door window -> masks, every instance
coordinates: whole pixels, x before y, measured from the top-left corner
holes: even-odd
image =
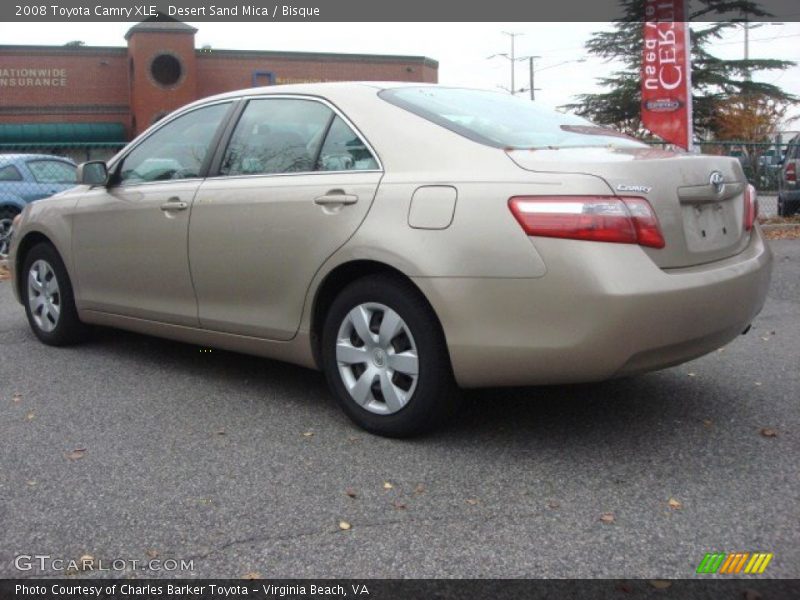
[[[212,140],[230,105],[228,102],[196,109],[169,122],[148,137],[124,158],[118,175],[119,183],[124,185],[155,181],[196,178],[201,176],[202,165],[210,150]]]
[[[352,129],[338,115],[331,125],[322,148],[317,166],[319,171],[374,170],[378,168],[378,164],[364,143]]]
[[[314,170],[314,162],[327,127],[333,114],[332,110],[320,102],[308,100],[279,98],[275,99],[257,99],[249,102],[235,129],[220,168],[220,175],[242,175],[308,172]]]
[[[65,183],[76,184],[76,167],[66,162],[51,160],[36,160],[27,162],[27,165],[37,183]]]
[[[16,167],[12,165],[7,165],[7,166],[0,168],[0,181],[6,182],[11,181],[22,181],[22,177]]]

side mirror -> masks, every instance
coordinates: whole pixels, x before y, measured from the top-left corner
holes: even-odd
[[[77,169],[77,179],[80,184],[95,186],[101,186],[106,185],[108,178],[108,172],[107,167],[104,161],[89,161],[79,165]]]

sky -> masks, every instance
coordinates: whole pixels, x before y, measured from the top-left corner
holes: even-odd
[[[510,87],[510,62],[503,57],[487,58],[493,54],[510,52],[510,38],[502,32],[516,33],[516,56],[536,55],[536,101],[554,108],[573,101],[575,94],[599,91],[595,78],[610,74],[616,66],[586,54],[584,45],[593,32],[612,27],[606,23],[292,23],[285,22],[231,23],[188,22],[199,29],[196,39],[197,47],[208,44],[217,49],[239,49],[424,55],[439,61],[439,80],[442,84],[495,89],[499,86]],[[72,40],[81,40],[90,45],[124,46],[123,35],[133,23],[0,23],[0,44],[45,44],[60,45]],[[800,62],[800,23],[762,24],[750,30],[750,54],[752,58],[778,58]],[[754,78],[779,85],[789,92],[800,96],[800,64],[783,72],[758,74]],[[713,47],[712,52],[725,59],[744,57],[744,31],[737,28]],[[517,65],[515,87],[529,88],[528,63],[521,60]],[[788,128],[800,129],[800,119]],[[800,116],[800,106],[791,112]]]

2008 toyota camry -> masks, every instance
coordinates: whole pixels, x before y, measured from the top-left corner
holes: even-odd
[[[373,432],[395,436],[414,434],[439,422],[456,405],[458,387],[591,382],[668,367],[713,351],[742,333],[762,307],[770,278],[771,255],[755,222],[758,202],[736,159],[667,152],[506,94],[429,85],[334,83],[256,88],[206,99],[180,109],[139,136],[108,163],[86,163],[79,168],[80,187],[28,206],[17,221],[10,259],[17,294],[35,334],[46,344],[61,345],[80,341],[88,324],[113,326],[194,343],[275,358],[323,370],[336,401],[357,424]]]

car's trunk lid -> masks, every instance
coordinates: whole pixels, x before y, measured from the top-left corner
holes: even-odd
[[[648,148],[583,147],[555,149],[508,150],[507,155],[520,167],[529,171],[590,174],[604,178],[616,195],[645,197],[656,212],[666,244],[663,249],[644,248],[657,265],[663,268],[677,268],[712,262],[737,254],[747,245],[748,237],[743,228],[745,180],[739,161],[729,157],[683,154]]]

